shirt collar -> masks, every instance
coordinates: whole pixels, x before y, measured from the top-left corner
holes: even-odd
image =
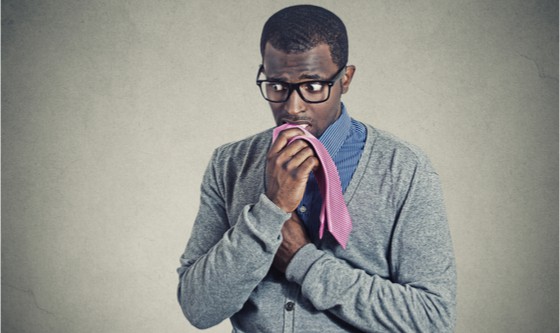
[[[337,120],[326,129],[319,139],[319,141],[323,144],[330,155],[332,157],[336,156],[349,134],[351,127],[351,119],[343,103],[341,103],[341,114]]]

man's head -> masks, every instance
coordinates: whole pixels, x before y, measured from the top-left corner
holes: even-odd
[[[339,116],[341,111],[340,96],[348,90],[355,68],[346,65],[348,58],[348,40],[345,26],[336,15],[320,7],[308,5],[303,5],[285,8],[271,16],[264,26],[261,38],[261,52],[263,59],[262,75],[273,84],[262,83],[261,90],[269,102],[277,125],[287,122],[309,125],[308,130],[318,138]],[[306,84],[323,81],[324,96],[329,96],[325,101],[321,98],[314,99],[311,95],[313,89],[322,85]],[[277,88],[284,89],[286,98],[273,99],[266,92]],[[286,83],[282,85],[275,85],[274,82]],[[294,84],[303,83],[297,87]],[[331,84],[324,83],[331,80]],[[267,84],[267,88],[262,88]]]
[[[310,5],[300,5],[285,8],[272,15],[264,25],[261,37],[260,46],[261,55],[264,59],[266,43],[270,43],[275,49],[288,53],[299,53],[307,51],[315,47],[320,44],[325,44],[329,46],[330,51],[333,62],[340,68],[346,64],[348,60],[348,39],[346,29],[344,23],[333,13],[323,8]]]

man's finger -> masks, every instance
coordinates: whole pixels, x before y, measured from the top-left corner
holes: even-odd
[[[288,168],[299,168],[308,158],[316,156],[314,150],[307,144],[295,154],[288,163]],[[292,145],[296,144],[295,141]]]
[[[297,128],[290,128],[280,132],[278,136],[271,147],[269,152],[272,154],[278,154],[283,148],[287,146],[289,141],[294,137],[306,134],[301,129]]]

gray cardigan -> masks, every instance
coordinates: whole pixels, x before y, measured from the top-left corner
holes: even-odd
[[[294,256],[284,275],[271,268],[274,255],[282,240],[280,227],[291,216],[277,207],[265,195],[265,170],[266,156],[271,140],[271,129],[238,142],[228,144],[216,149],[202,181],[200,207],[190,238],[178,269],[179,279],[178,298],[185,316],[195,327],[208,328],[230,317],[235,332],[452,332],[455,322],[456,273],[453,251],[438,176],[425,155],[417,148],[401,141],[387,133],[366,125],[368,135],[360,162],[344,195],[353,221],[353,228],[346,251],[342,249],[328,233],[322,240],[312,237],[314,244],[307,244]]]

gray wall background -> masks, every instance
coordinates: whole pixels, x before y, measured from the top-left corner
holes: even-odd
[[[183,317],[176,300],[176,269],[198,207],[199,182],[214,147],[273,126],[272,118],[253,81],[260,61],[258,46],[261,27],[271,14],[295,1],[78,1],[2,1],[2,332],[196,332]],[[481,1],[310,1],[333,10],[346,22],[350,37],[350,62],[358,67],[351,89],[344,99],[352,116],[397,135],[425,149],[442,177],[458,265],[459,281],[458,332],[558,332],[558,1]],[[227,322],[207,332],[225,332],[229,326]]]

